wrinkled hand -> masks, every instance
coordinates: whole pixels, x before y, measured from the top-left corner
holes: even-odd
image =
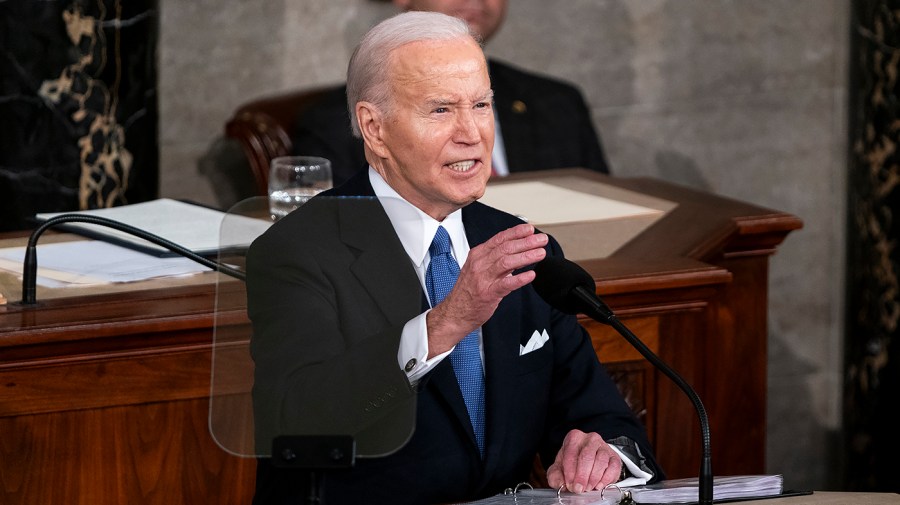
[[[480,326],[491,317],[502,299],[511,292],[528,284],[534,279],[535,275],[531,270],[512,276],[512,271],[536,263],[546,256],[544,248],[548,242],[547,234],[536,233],[532,224],[521,224],[500,232],[487,241],[471,249],[454,287],[444,300],[427,315],[429,343],[429,358],[448,351],[468,334]]]
[[[598,433],[587,433],[577,430],[572,430],[567,434],[554,462],[548,469],[547,474],[548,484],[553,488],[557,489],[564,485],[567,490],[577,493],[600,489],[619,480],[623,463],[619,457],[602,438]]]

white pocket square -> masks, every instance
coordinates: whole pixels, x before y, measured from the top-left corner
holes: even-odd
[[[549,336],[545,328],[542,332],[534,331],[526,345],[520,345],[520,356],[524,355],[539,349],[549,340]]]

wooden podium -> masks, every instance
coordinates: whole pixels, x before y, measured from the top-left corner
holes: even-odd
[[[250,337],[242,283],[210,273],[184,281],[155,281],[115,287],[98,294],[39,291],[37,306],[19,306],[20,288],[9,274],[0,275],[0,290],[11,302],[0,308],[0,502],[7,504],[57,503],[76,504],[202,503],[247,504],[253,495],[255,461],[230,454],[215,443],[208,430],[212,333],[237,341]],[[766,321],[768,258],[789,232],[803,226],[795,216],[645,178],[619,179],[573,169],[517,176],[511,180],[577,178],[675,203],[662,217],[606,257],[578,260],[597,279],[598,291],[623,322],[697,389],[710,416],[715,474],[763,473],[766,417]],[[608,327],[585,320],[600,357],[643,422],[669,477],[696,476],[700,459],[699,423],[689,401],[669,380],[657,372]],[[218,283],[218,312],[214,313]]]

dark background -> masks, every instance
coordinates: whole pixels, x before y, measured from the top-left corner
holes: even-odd
[[[155,198],[158,192],[158,168],[156,70],[157,12],[153,0],[95,1],[0,1],[0,231],[27,228],[30,216],[38,212],[67,211],[133,203]],[[82,174],[96,187],[79,197]],[[77,42],[68,35],[67,27],[77,30]],[[109,169],[88,172],[102,163]]]

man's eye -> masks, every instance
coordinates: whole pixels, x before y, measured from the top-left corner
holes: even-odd
[[[480,109],[488,108],[490,107],[490,103],[488,102],[480,102],[475,104],[475,108]]]
[[[449,111],[449,108],[445,107],[438,107],[434,109],[435,114],[436,113],[445,113]]]

